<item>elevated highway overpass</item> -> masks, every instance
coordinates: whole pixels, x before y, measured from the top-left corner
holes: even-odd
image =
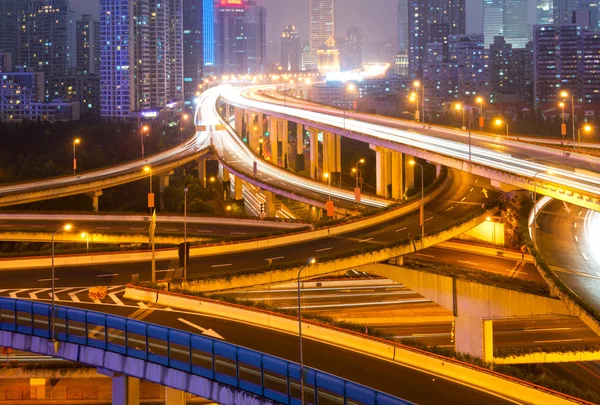
[[[257,86],[248,88],[232,87],[222,90],[222,101],[238,109],[259,113],[285,120],[295,121],[308,127],[335,133],[376,146],[422,158],[430,162],[443,165],[491,179],[499,186],[505,186],[532,191],[600,212],[600,158],[555,149],[487,135],[481,135],[464,131],[438,128],[391,118],[344,111],[336,108],[313,104],[291,97],[282,100],[266,96],[266,92],[276,90],[277,86]]]

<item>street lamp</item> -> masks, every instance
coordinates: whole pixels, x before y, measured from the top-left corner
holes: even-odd
[[[416,113],[412,114],[415,122],[419,122],[419,100],[418,93],[414,92],[411,92],[409,96],[409,101],[411,102],[415,102],[415,112]]]
[[[424,248],[425,230],[424,206],[424,167],[420,164],[413,160],[409,162],[411,166],[418,165],[421,169],[421,197],[420,214],[421,236],[421,240],[422,248]]]
[[[185,121],[190,117],[186,114],[184,114],[181,116],[180,123],[180,142],[183,146],[183,141],[182,137],[184,122]]]
[[[477,97],[476,100],[480,107],[479,122],[480,131],[483,133],[484,122],[483,109],[483,97]]]
[[[304,405],[304,374],[303,351],[302,332],[301,309],[301,292],[300,277],[303,270],[308,266],[316,263],[316,258],[309,258],[305,265],[299,270],[297,278],[298,307],[298,327],[300,355],[300,373],[301,395],[301,404]]]
[[[324,178],[328,181],[328,199],[330,202],[331,198],[331,177],[329,173],[325,173],[323,174]]]
[[[142,155],[142,159],[144,159],[144,154],[145,156],[144,149],[144,142],[143,137],[144,133],[149,131],[149,126],[145,125],[141,128],[140,132],[141,148]]]
[[[561,145],[564,145],[565,137],[566,133],[565,114],[565,103],[561,101],[559,104],[558,104],[561,109],[561,118],[562,116],[561,131],[562,141]]]
[[[51,281],[52,298],[51,303],[51,310],[52,314],[51,321],[51,339],[54,343],[55,353],[57,350],[57,343],[55,337],[55,237],[59,232],[64,231],[69,231],[73,228],[71,224],[66,224],[60,228],[52,234],[51,245],[52,252],[51,269],[52,274],[51,275],[52,280]]]
[[[419,80],[415,80],[412,85],[416,88],[416,92],[417,96],[416,99],[417,103],[417,107],[415,117],[417,122],[422,121],[424,121],[425,111],[425,88],[423,84]],[[419,96],[418,94],[420,89],[422,93],[422,111],[421,109],[422,114],[419,114]]]
[[[73,140],[73,175],[77,174],[76,173],[76,144],[77,146],[80,142],[80,140],[81,139],[77,138]]]
[[[500,126],[504,124],[506,125],[506,136],[508,139],[509,133],[509,129],[508,122],[500,119],[496,119],[495,121],[495,125],[498,126]]]
[[[187,199],[188,187],[184,188],[184,268],[183,275],[184,281],[187,277]]]
[[[82,232],[80,236],[86,239],[86,254],[89,254],[89,234],[86,232]]]
[[[462,130],[464,130],[466,129],[465,120],[465,109],[463,105],[459,103],[457,104],[455,104],[455,109],[458,111],[462,111]]]
[[[573,147],[575,150],[575,112],[574,99],[574,95],[572,92],[570,95],[571,99],[571,119],[572,123],[573,139]],[[569,97],[569,93],[566,91],[561,91],[560,96],[564,99],[565,99]]]
[[[581,132],[582,130],[589,133],[590,132],[592,131],[592,127],[588,124],[586,124],[578,129],[577,134],[578,132],[578,150],[580,153],[581,147]]]
[[[149,165],[144,167],[144,172],[149,173],[149,187],[148,202],[148,206],[150,213],[152,213],[151,211],[154,207],[154,195],[152,189],[152,169]]]
[[[356,188],[359,188],[359,178],[358,165],[360,164],[364,164],[366,159],[362,158],[355,164],[355,167],[353,171],[355,174],[356,184]]]

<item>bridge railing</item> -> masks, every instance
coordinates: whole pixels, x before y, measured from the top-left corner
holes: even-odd
[[[300,366],[295,363],[229,343],[175,329],[118,316],[80,309],[55,306],[55,339],[62,342],[68,342],[100,349],[143,360],[196,375],[234,387],[280,403],[292,405],[300,404]],[[412,403],[321,371],[305,367],[305,404],[391,405],[406,405]],[[52,335],[51,317],[52,309],[50,304],[0,297],[0,330],[51,339]]]

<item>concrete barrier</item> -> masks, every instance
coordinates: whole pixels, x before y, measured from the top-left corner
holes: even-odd
[[[56,235],[53,239],[57,242],[80,243],[85,244],[89,243],[116,244],[145,244],[149,243],[149,236],[142,234],[133,234],[129,235],[123,234],[90,234],[87,238],[77,233],[71,233],[63,232]],[[0,232],[0,241],[25,242],[52,242],[52,232],[32,232],[20,231],[18,232]],[[155,240],[157,244],[176,245],[183,242],[183,236],[168,236],[156,235]],[[189,243],[197,243],[209,240],[205,238],[193,237],[187,237]]]
[[[303,337],[400,364],[472,387],[476,389],[524,404],[541,404],[550,405],[586,403],[559,393],[485,369],[406,346],[392,343],[357,333],[351,332],[310,321],[302,321]],[[297,319],[274,313],[247,308],[237,305],[221,303],[215,301],[168,293],[158,292],[158,303],[169,307],[230,320],[294,335],[298,333],[298,324]],[[128,287],[125,293],[125,298],[139,300],[145,292],[143,289]]]
[[[499,357],[493,357],[493,364],[525,364],[548,363],[570,362],[591,361],[600,361],[600,351],[575,351],[573,352],[538,352],[520,355],[519,356]]]
[[[450,241],[446,241],[438,244],[437,247],[445,249],[466,252],[490,256],[507,258],[517,260],[523,260],[529,262],[533,262],[533,257],[528,254],[503,248],[489,247],[476,244],[462,243]]]
[[[407,204],[392,210],[366,218],[316,230],[311,230],[292,234],[238,242],[223,243],[190,248],[190,257],[199,257],[223,254],[231,254],[275,247],[315,240],[369,227],[400,217],[418,209],[421,201],[418,199]],[[64,256],[55,257],[55,265],[60,267],[124,263],[146,261],[151,260],[151,252],[145,251],[137,252]],[[51,257],[0,259],[0,271],[5,270],[28,269],[44,267],[49,267],[51,263]],[[156,260],[170,260],[178,258],[178,251],[174,249],[156,250]],[[449,176],[434,190],[425,196],[426,202],[433,200],[448,187],[450,180]]]

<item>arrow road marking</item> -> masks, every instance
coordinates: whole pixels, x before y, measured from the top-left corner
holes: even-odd
[[[570,209],[565,201],[563,201],[564,209],[566,212],[570,214],[571,212],[571,207]]]
[[[482,188],[482,191],[485,196],[486,200],[488,197],[488,191],[484,188]]]
[[[213,330],[209,328],[210,329],[203,328],[183,318],[178,318],[178,322],[179,321],[191,327],[201,331],[203,335],[223,340],[225,339],[223,337]]]

